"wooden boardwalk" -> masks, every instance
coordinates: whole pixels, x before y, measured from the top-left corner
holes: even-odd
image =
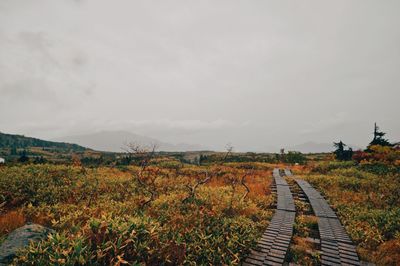
[[[273,174],[277,195],[277,209],[268,227],[257,244],[257,246],[246,259],[243,265],[281,265],[284,263],[287,251],[289,247],[291,239],[293,235],[293,226],[295,219],[295,207],[293,198],[289,186],[285,180],[280,174],[278,169],[274,169]]]
[[[360,265],[360,263],[355,247],[352,242],[341,223],[336,214],[329,205],[322,195],[316,190],[306,181],[298,179],[294,179],[303,191],[308,199],[313,210],[318,219],[318,224],[321,242],[321,249],[322,253],[321,258],[321,265]],[[288,176],[292,176],[291,170],[285,170],[285,174]]]

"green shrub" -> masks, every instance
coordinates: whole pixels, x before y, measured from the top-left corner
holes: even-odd
[[[333,170],[338,169],[349,168],[356,165],[354,161],[334,161],[332,162],[321,162],[317,164],[312,168],[312,172],[317,173],[326,174]]]
[[[73,196],[73,189],[80,177],[80,174],[78,170],[71,167],[43,165],[22,165],[18,166],[0,168],[0,190],[1,200],[6,201],[8,204],[12,203],[14,207],[26,203],[30,203],[34,205],[38,205],[41,203],[54,204],[60,201],[64,201]]]
[[[360,169],[364,171],[378,175],[386,175],[396,170],[394,168],[389,166],[386,164],[376,162],[378,163],[369,163],[361,164],[357,167]]]

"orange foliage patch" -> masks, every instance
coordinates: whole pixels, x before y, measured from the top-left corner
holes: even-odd
[[[269,175],[264,176],[256,176],[253,178],[249,178],[247,181],[248,186],[250,190],[249,197],[252,198],[256,198],[262,196],[267,195],[271,193],[270,188],[272,181],[271,175]]]
[[[14,210],[7,213],[1,216],[0,217],[0,236],[7,234],[15,229],[24,225],[26,221],[25,217],[22,212]]]
[[[207,184],[208,186],[213,187],[222,187],[226,186],[225,180],[222,178],[212,178]]]
[[[377,253],[378,253],[376,257],[376,263],[379,265],[398,265],[399,262],[400,264],[400,240],[396,239],[386,242],[379,246]]]

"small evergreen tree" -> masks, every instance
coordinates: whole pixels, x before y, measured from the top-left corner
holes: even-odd
[[[29,161],[29,156],[28,158],[27,153],[25,149],[24,149],[21,154],[19,159],[18,160],[19,162],[24,163]]]
[[[10,155],[17,155],[17,150],[15,146],[12,146],[11,148]]]
[[[38,156],[40,157],[35,157],[35,160],[34,158],[33,163],[38,164],[42,164],[46,163],[46,161],[44,157],[42,156]]]
[[[389,146],[393,146],[388,140],[383,137],[387,134],[386,133],[379,131],[379,128],[375,122],[374,127],[374,136],[373,140],[370,143],[368,147],[368,150],[371,145]]]
[[[207,156],[202,154],[200,154],[199,161],[199,165],[201,165],[207,160]]]
[[[336,149],[334,152],[336,159],[342,161],[352,160],[353,151],[351,147],[348,147],[350,148],[346,150],[345,147],[348,145],[344,144],[340,139],[340,141],[336,143],[334,141],[334,146]]]

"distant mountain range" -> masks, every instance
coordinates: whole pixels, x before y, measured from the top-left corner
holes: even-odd
[[[56,148],[69,151],[83,151],[87,148],[74,144],[67,143],[61,142],[56,142],[43,140],[35,138],[28,137],[21,135],[9,134],[1,133],[0,131],[0,148],[12,148],[21,149],[31,147],[39,147],[52,148]]]
[[[61,149],[65,151],[73,151],[77,152],[86,150],[87,148],[99,151],[118,152],[122,152],[128,143],[133,143],[145,146],[156,144],[158,151],[173,151],[177,152],[192,151],[203,151],[207,149],[200,145],[193,145],[184,143],[174,144],[164,142],[157,139],[136,134],[125,131],[103,131],[95,133],[58,138],[52,141],[48,141],[19,135],[0,133],[0,148],[15,148],[19,149],[31,147],[51,147]],[[334,150],[333,143],[318,143],[310,141],[302,144],[286,147],[285,148],[286,151],[298,151],[304,153],[322,153],[331,152]],[[355,145],[348,145],[355,150],[361,149]]]
[[[70,136],[54,139],[57,141],[62,141],[74,143],[96,150],[100,151],[121,152],[125,148],[128,143],[133,143],[145,146],[156,144],[158,151],[195,151],[204,150],[204,146],[188,144],[184,143],[174,144],[167,143],[156,139],[132,133],[125,131],[102,131],[100,132],[83,135]]]
[[[310,141],[302,144],[297,145],[289,147],[286,148],[287,151],[298,151],[302,153],[321,153],[332,152],[334,149],[333,142],[331,143],[318,143]],[[355,145],[349,145],[353,150],[357,150],[362,149]]]

